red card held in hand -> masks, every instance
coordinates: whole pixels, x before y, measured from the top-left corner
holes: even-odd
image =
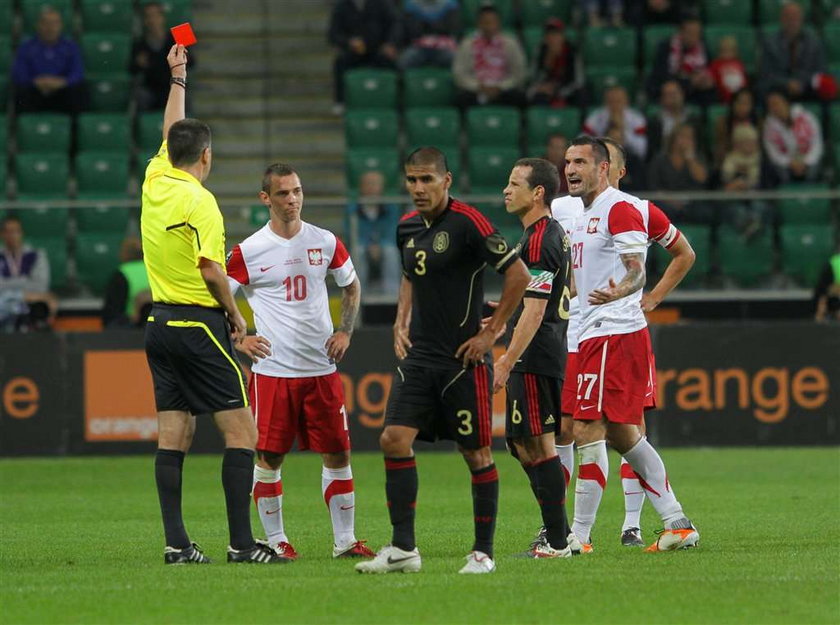
[[[170,29],[175,42],[177,44],[187,47],[197,43],[197,39],[191,27],[190,23],[185,23],[175,26]]]

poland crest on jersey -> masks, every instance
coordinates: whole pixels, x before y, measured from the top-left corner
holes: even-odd
[[[316,266],[322,265],[323,261],[322,249],[319,248],[315,249],[308,249],[308,256],[309,264]]]
[[[587,234],[593,234],[597,232],[597,228],[600,220],[600,218],[594,217],[590,218],[587,229]]]

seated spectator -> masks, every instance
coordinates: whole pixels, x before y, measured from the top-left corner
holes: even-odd
[[[48,329],[57,312],[57,300],[49,290],[50,277],[48,260],[44,251],[33,248],[25,244],[22,224],[19,218],[7,215],[2,221],[0,228],[0,235],[3,245],[0,255],[0,326],[6,331],[22,331]]]
[[[814,296],[816,305],[815,320],[820,322],[829,321],[840,322],[840,247],[838,247],[825,265],[816,286]]]
[[[456,0],[408,0],[404,6],[401,28],[402,38],[405,49],[399,58],[399,64],[402,69],[423,66],[451,67],[457,45],[457,38],[460,31],[460,6]]]
[[[538,105],[563,106],[576,101],[575,97],[581,86],[581,79],[575,51],[565,34],[565,25],[561,19],[553,18],[548,20],[544,28],[543,40],[535,59],[532,81],[528,94],[529,102]]]
[[[648,180],[650,188],[657,191],[673,191],[677,192],[698,191],[705,189],[708,178],[708,170],[698,151],[694,127],[689,124],[683,124],[675,129],[671,136],[666,149],[651,161],[648,171]],[[690,202],[683,200],[664,200],[660,205],[671,219],[679,223],[691,222],[698,223],[711,223],[713,212],[709,206],[700,202]]]
[[[716,90],[713,78],[709,70],[709,56],[703,38],[702,24],[698,17],[692,14],[682,19],[678,32],[659,43],[654,54],[652,71],[648,81],[649,98],[656,98],[661,91],[661,87],[664,82],[671,79],[678,80],[682,85],[688,101],[697,104],[703,105],[716,101]]]
[[[584,133],[594,136],[608,135],[613,136],[611,131],[615,131],[616,140],[624,146],[626,150],[644,160],[647,150],[647,125],[644,115],[635,109],[629,107],[629,101],[626,89],[621,86],[613,86],[607,88],[604,93],[604,105],[594,110],[586,117],[583,127]]]
[[[820,165],[824,149],[820,121],[800,104],[791,104],[785,92],[780,90],[770,92],[767,97],[766,105],[767,113],[764,123],[762,135],[763,144],[775,183],[784,183],[798,181],[816,181],[820,174]]]
[[[663,84],[659,101],[660,107],[648,120],[648,158],[651,158],[660,152],[667,143],[674,129],[681,124],[688,123],[694,126],[697,135],[699,136],[701,126],[700,119],[686,107],[684,94],[681,84],[675,80],[668,80]]]
[[[76,114],[82,110],[84,103],[84,70],[81,52],[77,44],[62,34],[63,24],[62,16],[57,10],[47,7],[42,10],[37,21],[35,36],[24,41],[18,48],[12,71],[17,109],[20,112],[54,112]]]
[[[761,130],[760,121],[756,111],[754,95],[749,89],[742,89],[734,94],[729,104],[727,113],[720,116],[715,120],[713,154],[715,167],[720,167],[726,154],[732,150],[732,133],[740,124],[749,125]]]
[[[607,24],[614,27],[622,27],[624,24],[624,0],[580,0],[580,5],[582,12],[588,17],[588,24],[590,28],[599,28],[603,27]],[[604,11],[607,15],[607,22],[604,18]]]
[[[781,90],[792,100],[803,98],[813,99],[817,97],[822,78],[827,69],[823,44],[814,32],[804,28],[803,8],[795,2],[787,2],[781,9],[779,30],[765,36],[762,41],[759,87],[762,94],[766,94],[772,90]]]
[[[360,177],[358,202],[349,205],[347,209],[348,224],[346,230],[350,235],[355,261],[355,266],[363,287],[369,292],[396,294],[399,289],[401,266],[394,236],[401,214],[399,207],[395,204],[384,204],[370,200],[382,196],[384,189],[384,177],[380,172],[370,171]]]
[[[399,25],[391,0],[338,0],[334,7],[331,15],[328,36],[329,43],[337,48],[337,54],[334,65],[334,89],[336,105],[333,111],[338,114],[343,112],[344,93],[343,88],[343,76],[348,69],[365,66],[370,67],[394,68],[398,54],[396,43],[399,33]]]
[[[545,152],[542,158],[546,159],[557,167],[560,173],[560,186],[558,189],[558,195],[568,194],[568,183],[564,174],[565,166],[565,153],[569,146],[569,140],[563,133],[553,133],[548,138],[546,145]]]
[[[721,170],[721,182],[725,191],[739,192],[756,190],[760,188],[762,159],[757,128],[749,124],[741,124],[734,129],[732,137],[733,148],[724,158]],[[769,223],[771,212],[765,202],[756,200],[736,202],[727,208],[728,220],[748,238],[758,232]]]
[[[139,111],[151,111],[164,109],[170,88],[169,81],[171,74],[167,60],[167,56],[174,41],[167,26],[163,5],[157,2],[151,2],[142,6],[143,34],[133,41],[129,71],[133,75],[139,78],[136,99]],[[196,60],[191,50],[188,58],[189,68],[195,67]]]
[[[748,81],[745,67],[739,56],[737,39],[733,36],[726,36],[721,39],[719,43],[718,55],[712,62],[709,68],[718,91],[719,99],[728,104],[735,93],[747,87]]]
[[[109,281],[105,293],[102,316],[104,328],[144,326],[152,305],[151,292],[143,258],[141,243],[137,237],[130,237],[123,241],[120,254],[121,263]]]
[[[453,71],[455,83],[459,90],[459,103],[463,106],[492,104],[521,106],[525,103],[524,86],[526,75],[526,64],[524,52],[517,38],[502,32],[500,16],[496,8],[491,5],[484,5],[479,9],[477,21],[477,30],[474,34],[466,36],[458,47],[453,64]]]

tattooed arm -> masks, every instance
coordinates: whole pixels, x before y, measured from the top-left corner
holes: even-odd
[[[341,317],[339,327],[336,331],[328,340],[326,344],[328,356],[336,362],[340,362],[349,346],[351,337],[360,306],[361,289],[359,279],[355,278],[353,282],[342,288]]]
[[[621,261],[626,270],[626,274],[617,285],[612,278],[610,279],[608,288],[596,289],[589,294],[588,301],[591,305],[602,305],[630,295],[643,288],[646,278],[644,262],[644,257],[642,253],[620,254]]]

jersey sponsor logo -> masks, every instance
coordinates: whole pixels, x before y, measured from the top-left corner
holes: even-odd
[[[407,244],[406,243],[406,248],[414,248],[415,246],[414,237],[410,238]]]
[[[592,218],[591,217],[587,226],[587,231],[586,229],[587,234],[595,234],[597,231],[597,227],[601,218],[595,217]]]
[[[442,253],[448,249],[450,240],[447,232],[441,231],[436,234],[433,241],[433,250],[437,253]]]
[[[261,267],[260,270],[263,274],[264,273],[274,267],[276,265],[272,265],[265,267]]]
[[[318,266],[323,264],[323,257],[321,248],[316,248],[307,250],[309,263],[311,265]]]

